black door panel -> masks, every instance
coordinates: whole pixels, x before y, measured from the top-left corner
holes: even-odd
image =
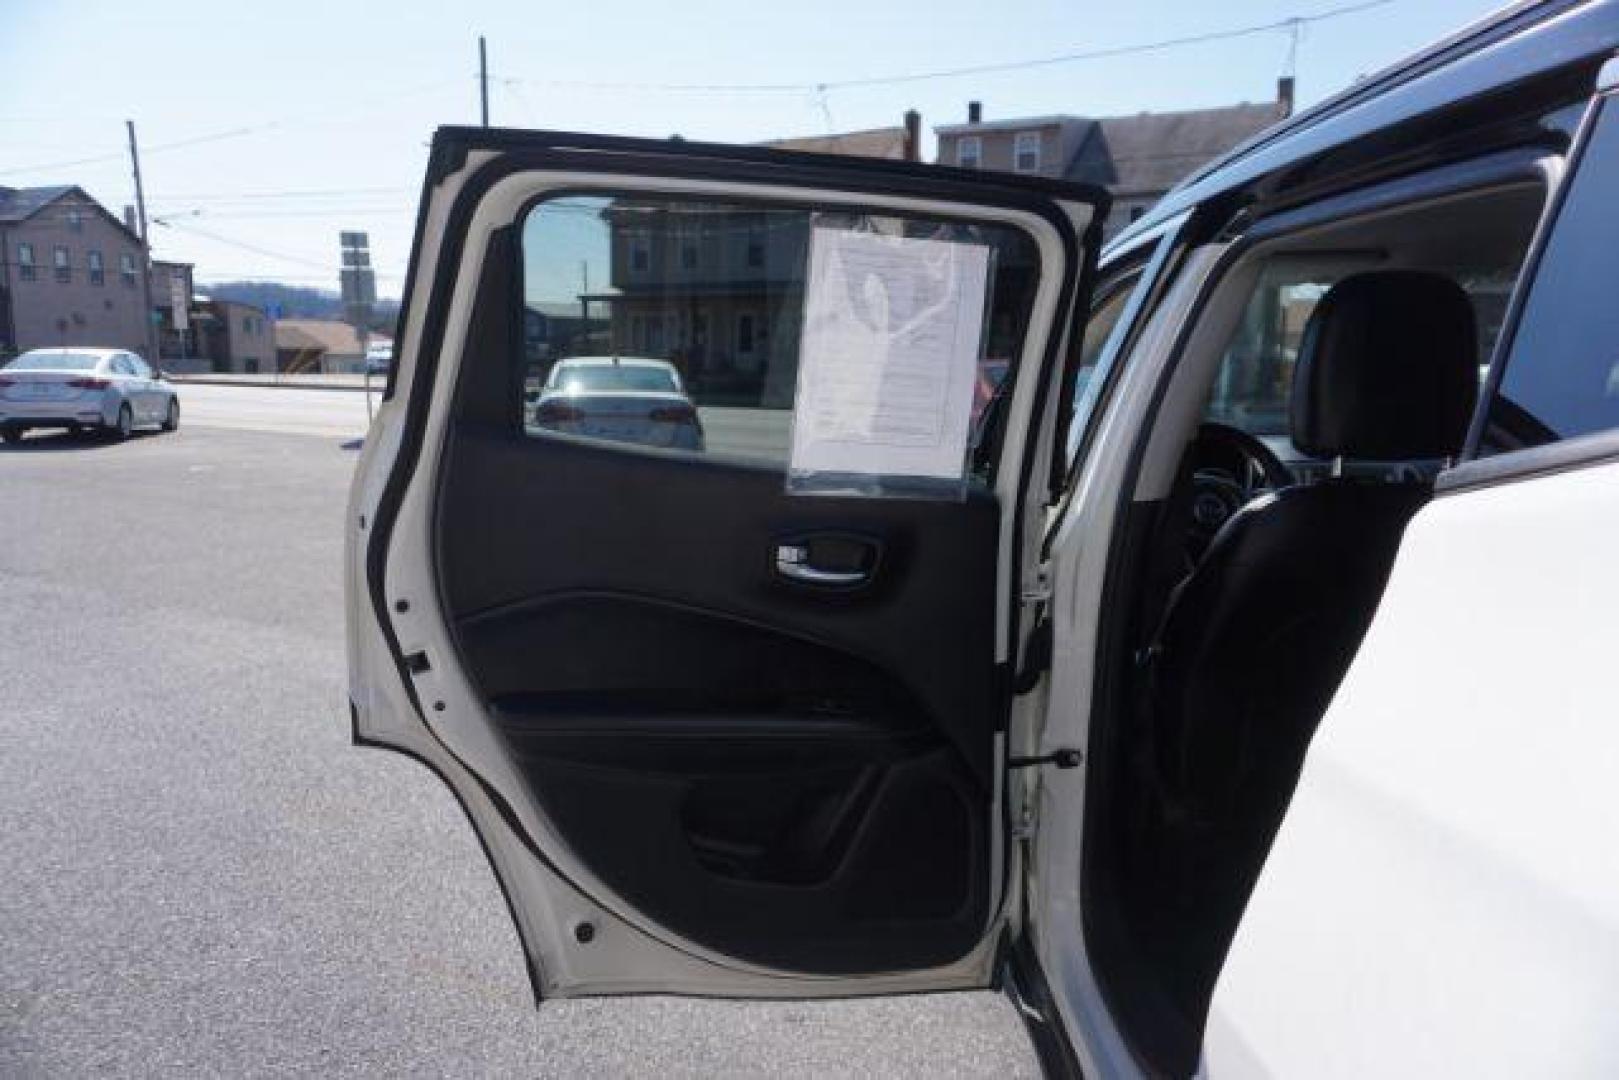
[[[578,716],[577,726],[601,725],[610,717],[621,717],[646,727],[645,718],[662,716],[690,721],[744,716],[757,728],[770,719],[822,718],[823,726],[845,719],[894,731],[930,729],[922,704],[891,677],[863,659],[825,645],[717,613],[673,605],[668,601],[619,595],[568,592],[458,620],[459,635],[475,679],[487,700],[500,711],[563,722]]]
[[[786,698],[819,695],[835,702],[863,701],[880,692],[895,701],[914,701],[923,718],[961,755],[970,775],[988,787],[991,745],[985,736],[999,721],[1005,698],[992,661],[998,516],[994,495],[975,489],[964,502],[789,497],[779,471],[659,455],[560,439],[537,439],[469,425],[456,428],[441,479],[439,542],[441,589],[470,670],[487,696],[572,689],[659,694],[695,687],[717,705],[737,692],[736,674]],[[808,590],[778,577],[772,561],[779,538],[836,531],[880,539],[882,564],[867,586],[854,592]],[[489,631],[503,611],[594,592],[640,602],[567,605],[566,623],[531,617],[522,631]],[[697,612],[681,627],[649,625],[653,602]],[[660,654],[671,649],[689,658],[692,673],[715,665],[714,676],[698,680],[665,664]],[[753,668],[764,653],[777,658],[771,679]],[[575,632],[604,647],[567,648]],[[750,662],[736,666],[727,653],[748,649]],[[568,664],[589,666],[569,683]],[[595,678],[604,668],[616,671],[613,682]],[[850,658],[841,667],[827,652]]]
[[[514,753],[551,819],[603,880],[646,916],[704,945],[741,959],[816,974],[844,974],[936,965],[956,959],[979,941],[987,908],[986,800],[946,747],[884,763],[882,754],[867,765],[809,764],[779,771],[674,773],[668,769],[583,765],[545,753],[540,743],[513,738]],[[753,750],[746,737],[714,748],[717,758],[732,749],[747,757]]]
[[[996,747],[1009,703],[1008,678],[995,659],[1002,507],[983,479],[967,481],[959,500],[788,495],[784,468],[812,229],[866,230],[901,241],[990,246],[993,256],[977,362],[1011,364],[1011,379],[1047,380],[1059,356],[1052,324],[1031,372],[1020,372],[1038,287],[1054,281],[1065,319],[1097,235],[1091,228],[1083,261],[1065,201],[1101,205],[1103,195],[1061,184],[945,179],[923,169],[892,170],[782,158],[754,179],[802,183],[815,169],[835,168],[843,190],[930,197],[955,184],[961,213],[935,219],[900,209],[864,214],[834,200],[821,209],[747,194],[734,200],[591,191],[544,197],[490,238],[466,338],[434,479],[433,562],[458,665],[566,853],[643,918],[720,955],[797,972],[832,975],[923,971],[967,956],[990,929]],[[1057,230],[1067,258],[1052,261],[1029,232],[975,212],[985,204],[1027,209]],[[700,423],[704,441],[679,452],[656,449],[671,423]],[[579,253],[596,259],[595,291],[572,283]],[[602,403],[630,392],[662,396],[641,412]],[[979,444],[974,468],[995,472],[998,435]],[[725,163],[718,178],[734,180],[754,163]],[[606,389],[593,400],[584,372]],[[596,156],[576,169],[614,164]]]
[[[487,701],[537,801],[585,864],[646,916],[726,955],[805,972],[831,974],[920,967],[951,961],[977,944],[988,916],[991,737],[1005,709],[1005,692],[992,658],[998,516],[994,496],[975,491],[964,503],[788,497],[779,471],[522,434],[493,425],[464,423],[454,428],[441,480],[438,545],[442,591],[466,670]],[[778,574],[777,547],[806,538],[859,538],[850,555],[820,543],[815,559],[865,559],[872,573],[857,590],[808,587]],[[505,379],[493,364],[468,378]]]

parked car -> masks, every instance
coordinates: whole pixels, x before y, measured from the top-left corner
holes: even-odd
[[[75,431],[99,431],[120,439],[127,438],[136,427],[154,427],[171,432],[179,426],[180,408],[176,391],[138,355],[121,350],[88,348],[47,348],[22,353],[0,369],[0,437],[14,444],[33,428],[63,428]]]
[[[368,343],[365,356],[364,373],[369,376],[387,376],[392,366],[392,356],[393,346],[391,342],[385,341]]]
[[[529,422],[533,428],[651,446],[701,451],[705,443],[697,409],[686,394],[676,367],[665,360],[614,355],[573,357],[555,362],[542,389],[532,398]]]
[[[1619,132],[1619,1],[1520,3],[1290,119],[1191,177],[1098,253],[1105,191],[1029,176],[689,143],[454,128],[437,133],[403,320],[417,328],[357,469],[347,521],[349,692],[354,741],[411,754],[458,795],[506,893],[539,998],[642,992],[795,999],[1000,986],[1014,997],[1049,1071],[1094,1076],[1612,1075],[1619,1071],[1619,784],[1613,657],[1619,654]],[[781,397],[814,388],[816,451],[856,477],[829,494],[799,495],[794,460],[633,453],[607,438],[528,439],[518,413],[520,340],[509,272],[524,234],[557,199],[605,229],[627,222],[612,333],[661,337],[702,324],[714,349],[770,322],[816,334],[815,371],[776,332],[758,383]],[[668,248],[663,223],[701,252],[702,228],[780,238],[822,274],[733,288],[643,254]],[[977,326],[1024,328],[994,348],[1011,366],[964,467]]]

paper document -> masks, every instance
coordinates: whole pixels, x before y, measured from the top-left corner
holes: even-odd
[[[821,472],[959,479],[963,476],[989,274],[988,246],[818,227],[812,229],[790,462],[794,474]]]

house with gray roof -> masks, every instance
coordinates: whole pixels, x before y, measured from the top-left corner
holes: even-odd
[[[1114,194],[1114,205],[1103,229],[1109,239],[1142,214],[1180,180],[1291,114],[1293,102],[1293,81],[1283,77],[1275,101],[1195,110],[1094,118],[1065,114],[992,121],[984,120],[979,102],[970,103],[967,123],[936,127],[939,164],[1062,178],[1101,185]]]
[[[139,276],[145,264],[143,246],[135,233],[78,186],[64,185],[19,189],[0,186],[0,359],[31,348],[83,345],[126,349],[145,356],[148,351],[144,297]]]

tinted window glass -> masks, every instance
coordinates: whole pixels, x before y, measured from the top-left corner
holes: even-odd
[[[816,207],[656,196],[595,194],[552,198],[531,209],[523,227],[524,329],[523,419],[525,433],[539,438],[551,433],[785,464],[791,437],[811,229],[839,229],[989,248],[989,285],[979,341],[976,399],[980,407],[1021,352],[1038,280],[1038,251],[1029,236],[1013,227]],[[916,297],[875,297],[896,314],[922,299],[926,282],[918,282]],[[990,464],[981,460],[978,475],[986,478]]]
[[[6,365],[6,369],[20,371],[28,370],[41,371],[89,371],[95,368],[100,358],[94,354],[67,352],[31,352],[22,354]]]
[[[1492,403],[1486,453],[1526,447],[1619,427],[1619,202],[1619,111],[1609,99],[1580,162],[1529,291],[1496,397]]]
[[[679,385],[672,366],[628,363],[617,357],[604,357],[598,362],[581,361],[558,364],[552,371],[547,388],[573,393],[625,391],[679,393]]]
[[[1370,268],[1366,260],[1349,260],[1335,266],[1331,259],[1313,260],[1306,267],[1286,255],[1267,264],[1226,349],[1204,417],[1264,438],[1289,435],[1289,405],[1294,371],[1304,330],[1318,303],[1338,280]],[[1501,326],[1501,316],[1519,270],[1522,250],[1515,246],[1512,257],[1504,264],[1429,265],[1421,268],[1446,273],[1466,291],[1477,319],[1479,372],[1482,379]]]
[[[1129,300],[1141,281],[1140,273],[1135,273],[1105,293],[1091,312],[1085,327],[1073,394],[1074,402],[1066,443],[1069,459],[1076,453],[1090,419],[1100,387],[1092,385],[1103,348],[1112,335]]]

